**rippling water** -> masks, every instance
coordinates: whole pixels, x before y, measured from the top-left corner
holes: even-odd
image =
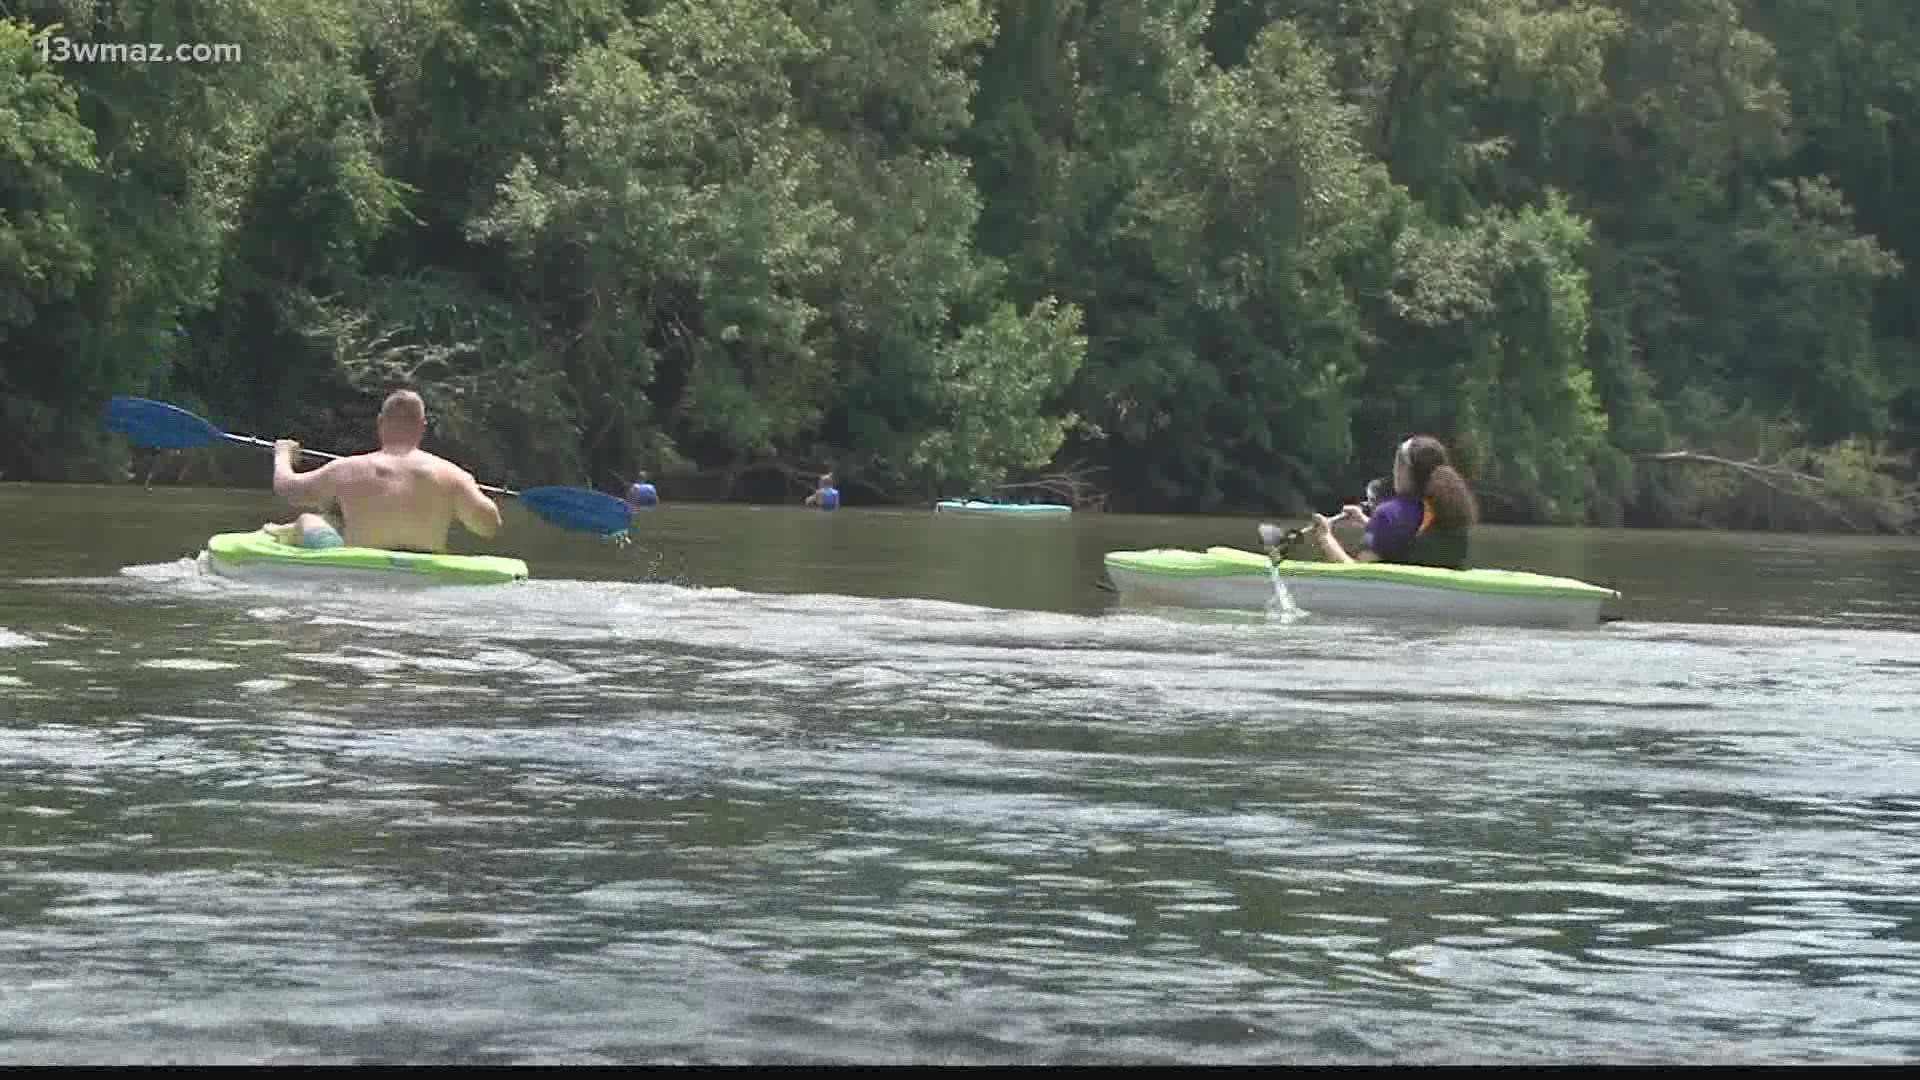
[[[949,603],[597,581],[436,592],[411,602],[236,587],[175,562],[99,577],[17,579],[0,590],[0,913],[0,1062],[1175,1063],[1904,1062],[1920,1057],[1920,785],[1916,634],[1780,626],[1622,623],[1591,633],[1394,629],[1213,615],[1017,612]]]

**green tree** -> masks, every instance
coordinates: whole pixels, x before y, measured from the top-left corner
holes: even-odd
[[[473,239],[503,243],[514,256],[516,292],[540,311],[559,365],[579,394],[574,406],[587,425],[588,455],[609,463],[678,449],[704,459],[765,454],[818,421],[827,389],[812,337],[821,313],[804,297],[810,282],[836,261],[846,221],[817,190],[817,145],[796,126],[785,66],[817,53],[818,45],[769,0],[729,0],[713,3],[670,3],[600,45],[584,48],[546,100],[553,134],[535,153],[521,157],[500,185],[498,200],[469,226]],[[648,444],[655,413],[673,444]]]

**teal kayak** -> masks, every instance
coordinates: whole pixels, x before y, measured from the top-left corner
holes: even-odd
[[[207,542],[201,561],[210,571],[223,577],[286,584],[329,584],[418,586],[503,584],[527,579],[529,570],[523,560],[498,556],[416,553],[347,546],[313,550],[284,544],[263,531],[214,535]]]
[[[982,513],[1018,515],[1054,515],[1071,513],[1072,507],[1055,504],[1038,504],[1002,503],[977,500],[942,500],[935,504],[936,512]]]
[[[1285,560],[1278,564],[1278,575],[1296,604],[1311,614],[1501,625],[1588,626],[1601,622],[1601,605],[1620,596],[1617,591],[1575,579],[1502,569],[1459,570],[1379,562],[1355,563]],[[1107,576],[1122,596],[1167,605],[1222,609],[1265,610],[1275,597],[1273,573],[1266,555],[1227,547],[1213,547],[1203,551],[1164,549],[1107,552],[1104,560]]]

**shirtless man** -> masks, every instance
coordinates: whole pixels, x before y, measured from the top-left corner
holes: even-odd
[[[425,429],[424,401],[412,390],[392,392],[383,403],[377,424],[381,447],[378,451],[343,458],[302,474],[293,471],[300,444],[287,438],[275,442],[274,491],[297,506],[320,508],[337,499],[345,524],[344,543],[352,546],[431,553],[445,552],[450,524],[456,519],[480,537],[493,537],[502,524],[501,512],[466,470],[419,448]],[[344,541],[334,525],[318,514],[303,513],[292,523],[264,526],[277,539],[300,547],[337,547]]]

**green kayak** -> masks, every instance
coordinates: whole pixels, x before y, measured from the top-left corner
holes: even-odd
[[[1574,579],[1503,569],[1454,570],[1405,564],[1282,560],[1277,571],[1295,602],[1309,613],[1426,621],[1545,626],[1585,626],[1600,623],[1602,603],[1620,596],[1613,590]],[[1269,559],[1261,553],[1215,546],[1204,551],[1169,549],[1108,552],[1104,559],[1107,575],[1121,594],[1152,603],[1220,609],[1265,610],[1275,595]]]
[[[503,584],[527,579],[527,565],[519,559],[496,556],[415,553],[346,546],[323,549],[309,549],[284,544],[263,532],[219,534],[208,539],[202,562],[214,573],[230,578],[288,584],[326,584],[422,586]]]

